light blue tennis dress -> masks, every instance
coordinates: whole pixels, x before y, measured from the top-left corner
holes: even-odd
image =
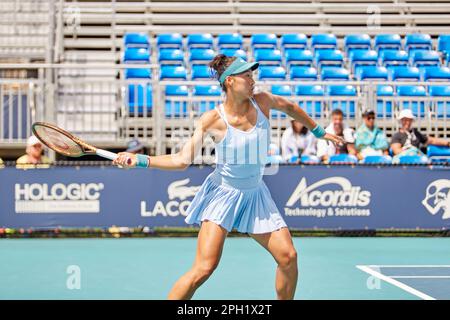
[[[270,136],[270,126],[269,121],[253,98],[251,98],[252,105],[257,109],[257,123],[250,131],[243,131],[233,127],[227,121],[223,105],[215,107],[227,126],[225,137],[215,145],[215,156],[216,168],[205,180],[198,192],[187,209],[186,224],[201,224],[202,221],[209,220],[230,231],[235,228],[238,232],[256,234],[272,232],[287,226],[276,206],[266,185],[262,179],[267,158]]]

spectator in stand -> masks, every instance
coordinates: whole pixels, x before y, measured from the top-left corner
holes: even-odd
[[[368,109],[363,114],[364,123],[357,129],[355,136],[355,146],[358,152],[358,158],[363,160],[366,156],[381,155],[388,155],[389,142],[384,132],[380,128],[375,125],[375,111]]]
[[[415,117],[410,109],[403,109],[399,114],[398,118],[400,122],[400,130],[393,135],[391,142],[391,148],[395,156],[394,160],[398,159],[398,157],[406,155],[418,155],[422,156],[425,154],[421,151],[421,147],[425,147],[427,145],[434,145],[450,147],[450,142],[446,140],[439,138],[428,136],[422,133],[416,128],[412,128]]]
[[[22,156],[16,160],[16,167],[21,169],[40,168],[48,168],[51,163],[51,161],[49,158],[42,154],[43,150],[43,145],[34,135],[29,137],[27,141],[26,154]]]
[[[129,141],[127,145],[127,149],[126,152],[129,152],[135,154],[145,154],[145,148],[143,144],[137,139],[132,139],[134,140]]]
[[[3,161],[0,157],[0,168],[4,167]]]
[[[325,128],[326,133],[334,134],[343,138],[345,142],[342,146],[336,146],[335,144],[325,141],[319,140],[317,146],[317,155],[324,163],[328,162],[330,156],[341,154],[348,154],[356,156],[356,150],[354,145],[355,141],[354,136],[354,130],[348,126],[343,122],[344,114],[341,109],[334,109],[331,114],[331,122],[326,129]]]
[[[291,118],[291,126],[284,131],[281,142],[282,148],[282,156],[285,161],[289,161],[293,157],[297,157],[299,158],[303,155],[316,155],[316,150],[317,140],[311,132],[300,122]]]

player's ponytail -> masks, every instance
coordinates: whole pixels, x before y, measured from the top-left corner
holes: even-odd
[[[210,67],[212,76],[216,79],[218,80],[222,74],[227,68],[228,66],[232,64],[236,57],[230,57],[223,54],[218,54],[209,62],[208,66]],[[225,88],[221,88],[224,89],[225,91]]]

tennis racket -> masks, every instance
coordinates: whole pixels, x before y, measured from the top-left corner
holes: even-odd
[[[118,156],[117,154],[109,151],[97,148],[87,143],[63,129],[51,124],[43,122],[35,122],[32,126],[33,134],[46,146],[58,153],[70,157],[80,157],[84,155],[92,155],[94,154],[110,160],[115,160]],[[130,163],[132,159],[128,159],[128,163]]]

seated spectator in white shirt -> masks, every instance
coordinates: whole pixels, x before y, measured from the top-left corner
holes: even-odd
[[[353,129],[344,124],[343,120],[344,116],[343,112],[339,109],[334,109],[331,114],[331,124],[324,130],[328,133],[334,134],[340,136],[344,138],[345,142],[342,146],[337,146],[332,143],[322,139],[319,140],[317,144],[317,155],[323,162],[327,163],[330,156],[344,153],[356,156],[356,150],[354,145],[355,141]]]
[[[282,136],[281,144],[282,148],[282,156],[285,161],[289,161],[293,157],[295,156],[300,158],[303,155],[316,155],[316,146],[317,140],[311,132],[300,122],[291,118],[291,126],[287,128],[284,132]]]

